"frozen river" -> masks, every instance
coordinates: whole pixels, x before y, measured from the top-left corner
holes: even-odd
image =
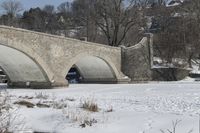
[[[138,84],[131,84],[99,85],[95,84],[89,85],[70,85],[69,88],[59,88],[48,90],[13,89],[8,89],[9,94],[11,97],[11,104],[17,101],[24,100],[30,101],[34,104],[41,103],[49,103],[50,107],[48,108],[42,108],[36,107],[32,108],[28,108],[21,106],[12,105],[13,107],[18,109],[18,111],[25,122],[25,126],[23,126],[23,130],[41,131],[47,132],[80,133],[134,133],[162,133],[161,130],[168,133],[167,129],[172,130],[172,121],[179,121],[176,128],[176,133],[199,133],[200,96],[200,84],[196,83],[187,83],[175,82],[173,83],[160,83]],[[98,112],[90,112],[81,108],[81,104],[85,101],[91,101],[97,104],[99,108]],[[85,118],[90,119],[94,119],[97,121],[91,126],[86,126],[86,128],[82,128],[79,126]],[[52,102],[66,105],[61,108],[55,108],[50,104]],[[76,121],[73,117],[77,117]],[[108,112],[110,109],[113,111]]]

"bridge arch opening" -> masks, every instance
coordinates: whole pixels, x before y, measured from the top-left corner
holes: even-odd
[[[3,74],[5,74],[5,75],[7,79],[7,85],[10,87],[33,88],[48,88],[51,86],[49,81],[43,70],[36,61],[24,53],[16,49],[0,44],[0,68]]]
[[[116,75],[113,69],[109,63],[103,59],[95,56],[85,56],[87,57],[83,57],[74,63],[69,70],[66,76],[66,80],[68,80],[69,84],[72,83],[116,83],[117,81]]]

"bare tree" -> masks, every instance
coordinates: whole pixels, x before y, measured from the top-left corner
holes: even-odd
[[[63,2],[65,3],[61,3],[57,8],[58,11],[64,13],[69,13],[71,9],[71,4],[68,2]]]
[[[18,1],[12,0],[6,0],[8,1],[4,1],[1,5],[2,8],[4,8],[2,9],[6,11],[6,13],[12,15],[14,18],[16,15],[16,14],[23,10],[22,4]]]
[[[22,9],[22,5],[19,1],[11,0],[7,0],[5,1],[0,5],[3,10],[4,10],[6,14],[4,14],[1,18],[1,24],[12,26],[18,27],[19,26],[18,19],[16,17],[19,12],[22,11],[23,7]]]
[[[141,21],[140,21],[143,15],[139,1],[135,0],[131,0],[127,2],[128,1],[122,0],[96,0],[96,2],[94,4],[94,11],[93,11],[91,16],[92,18],[104,34],[106,36],[108,45],[113,46],[117,46],[122,45],[122,43],[124,40],[128,32],[132,27],[140,24]],[[138,26],[138,27],[139,28],[141,26]]]
[[[53,14],[55,11],[55,7],[52,5],[45,5],[43,9],[43,11],[47,12],[49,14]]]
[[[129,39],[131,33],[132,35],[132,31],[138,31],[135,29],[138,29],[142,27],[145,22],[146,21],[141,21],[143,18],[143,10],[147,2],[143,2],[149,0],[75,0],[72,4],[72,10],[74,18],[76,24],[79,24],[76,26],[80,26],[86,29],[85,37],[86,35],[89,41],[94,41],[100,43],[106,43],[106,44],[111,46],[128,45],[131,39]]]
[[[74,24],[74,26],[78,26],[82,27],[83,33],[82,31],[82,35],[81,33],[80,36],[84,36],[88,38],[86,39],[89,41],[95,42],[96,41],[97,33],[97,27],[95,23],[94,19],[91,18],[91,14],[94,10],[94,5],[95,1],[93,0],[74,0],[74,2],[72,4],[72,9]]]

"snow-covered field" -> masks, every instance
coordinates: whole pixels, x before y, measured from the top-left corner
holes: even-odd
[[[41,103],[51,106],[49,107],[37,107],[29,108],[19,105],[14,104],[12,105],[16,110],[15,112],[17,120],[21,120],[21,126],[16,127],[23,132],[30,131],[64,133],[162,133],[160,130],[163,130],[163,133],[169,133],[167,130],[172,130],[172,122],[179,121],[180,120],[176,128],[176,133],[188,133],[192,131],[191,133],[199,133],[200,96],[200,84],[196,83],[174,82],[172,83],[160,83],[138,84],[131,84],[99,85],[94,84],[92,85],[72,85],[68,88],[60,88],[49,90],[39,90],[17,89],[7,89],[10,96],[10,103],[13,103],[17,101],[24,100],[28,101],[34,104]],[[86,101],[90,101],[96,103],[99,108],[98,112],[91,112],[81,108],[82,104]],[[85,129],[80,126],[84,120],[92,121],[92,126],[86,125]]]

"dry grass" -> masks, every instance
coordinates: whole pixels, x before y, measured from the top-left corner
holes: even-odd
[[[82,124],[79,125],[83,128],[85,128],[87,126],[91,126],[96,123],[97,123],[97,120],[95,119],[92,119],[88,120],[84,120]]]
[[[59,102],[53,102],[52,108],[53,107],[55,109],[62,109],[67,107],[67,103],[61,102],[57,101]]]
[[[91,126],[96,123],[97,123],[97,120],[96,119],[91,117],[91,113],[83,111],[84,110],[74,109],[76,110],[69,108],[67,108],[63,110],[63,114],[65,115],[67,119],[72,120],[74,122],[78,122],[80,126],[80,127],[85,128],[87,126]]]
[[[35,98],[40,99],[42,99],[47,100],[49,97],[50,96],[42,92],[38,92],[40,93],[35,93]]]
[[[113,112],[113,107],[111,106],[104,112],[109,112],[107,113],[112,112]]]
[[[11,107],[10,106],[8,103],[8,99],[9,100],[7,96],[8,95],[0,91],[0,133],[7,133],[9,129],[10,123],[10,114],[9,112]]]
[[[35,97],[31,96],[20,96],[17,98],[24,99],[33,99]]]
[[[23,131],[24,128],[25,130],[25,126],[24,119],[20,116],[22,115],[18,114],[18,110],[13,108],[11,102],[11,97],[8,93],[7,91],[0,91],[0,133],[10,133],[14,131]]]
[[[30,102],[25,100],[20,100],[22,101],[17,101],[13,103],[15,104],[23,106],[26,106],[28,108],[32,108],[36,105]]]
[[[68,97],[64,99],[67,101],[74,102],[76,100],[73,98]]]
[[[96,103],[92,100],[85,100],[82,104],[81,108],[82,108],[89,111],[94,112],[98,112],[99,111],[99,107],[98,107],[97,103]]]
[[[41,104],[40,102],[36,104],[37,107],[42,108],[50,108],[50,105],[42,103]]]

